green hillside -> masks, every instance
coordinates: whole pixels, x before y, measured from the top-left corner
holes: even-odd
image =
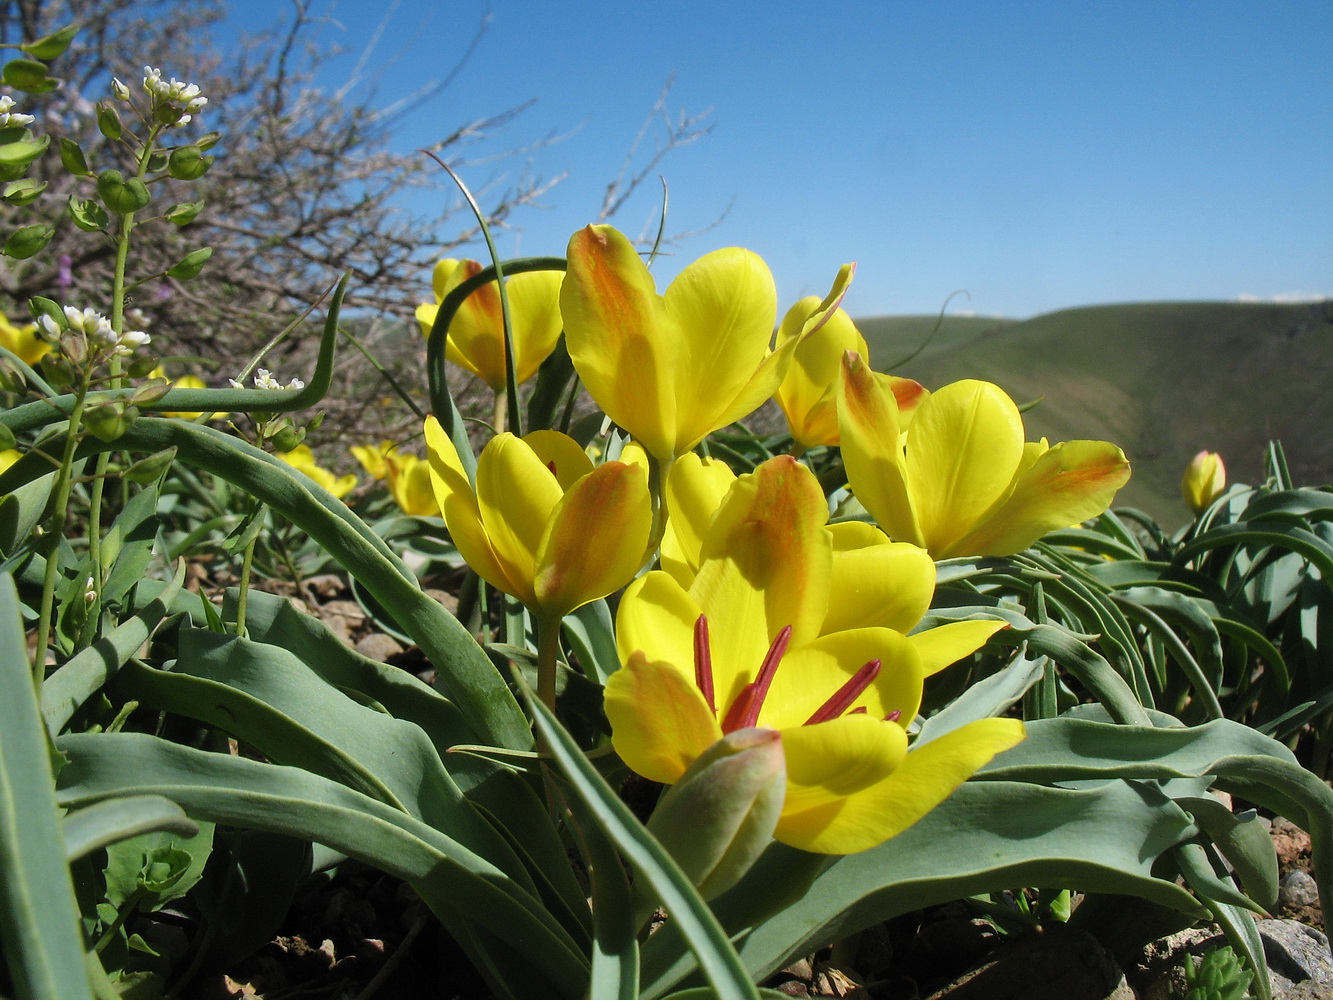
[[[1333,481],[1333,300],[1311,304],[1207,303],[1179,302],[1096,306],[1064,310],[1021,321],[963,317],[947,319],[938,336],[916,358],[893,369],[932,388],[960,378],[984,378],[999,384],[1021,403],[1041,401],[1024,415],[1030,438],[1100,438],[1121,444],[1134,466],[1134,477],[1116,502],[1141,507],[1171,526],[1187,517],[1177,493],[1180,473],[1193,454],[1204,447],[1222,453],[1233,481],[1255,482],[1261,475],[1262,448],[1271,437],[1283,441],[1293,476],[1307,486]],[[858,320],[876,367],[886,368],[915,349],[933,325],[935,318],[910,316]]]

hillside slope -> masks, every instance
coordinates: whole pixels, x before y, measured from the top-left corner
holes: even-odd
[[[1192,455],[1203,448],[1222,452],[1233,481],[1255,482],[1261,475],[1262,448],[1271,437],[1283,441],[1293,476],[1307,486],[1333,481],[1333,301],[1290,305],[1249,303],[1176,302],[1095,306],[1058,311],[1020,322],[966,317],[947,322],[938,337],[916,357],[893,370],[933,387],[961,378],[984,378],[1000,384],[1019,402],[1041,401],[1024,415],[1030,438],[1100,438],[1121,444],[1134,466],[1134,476],[1116,503],[1141,507],[1171,526],[1183,522],[1186,515],[1176,493],[1180,473]],[[884,317],[858,321],[878,368],[913,351],[934,323],[934,317]]]

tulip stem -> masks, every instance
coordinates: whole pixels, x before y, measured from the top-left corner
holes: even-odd
[[[557,662],[560,648],[560,633],[563,616],[541,616],[537,621],[538,655],[537,661],[538,679],[538,696],[542,703],[554,712],[556,699]]]
[[[492,421],[494,432],[497,436],[505,431],[507,420],[507,392],[504,388],[495,392],[495,396]]]
[[[663,460],[649,454],[648,459],[648,482],[651,500],[652,523],[647,552],[647,557],[650,563],[660,546],[664,535],[668,513],[665,495],[665,487],[674,458]]]

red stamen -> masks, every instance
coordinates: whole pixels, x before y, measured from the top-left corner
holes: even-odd
[[[901,710],[893,710],[884,717],[884,721],[889,722],[895,722],[899,721],[902,715]]]
[[[694,655],[696,684],[703,695],[711,711],[716,717],[717,711],[715,701],[713,676],[711,662],[711,653],[706,615],[701,614],[696,621],[694,628]]]
[[[805,725],[811,725],[831,720],[841,716],[852,704],[871,684],[877,676],[881,667],[881,660],[871,660],[864,665],[850,678],[806,721]]]
[[[722,723],[724,733],[755,726],[761,709],[779,664],[788,647],[793,629],[789,625],[783,627],[774,640],[767,653],[754,682],[747,684],[729,709]]]

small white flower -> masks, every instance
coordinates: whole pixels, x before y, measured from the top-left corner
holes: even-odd
[[[151,340],[150,334],[140,331],[126,331],[119,336],[118,341],[114,349],[115,353],[122,356],[129,356],[139,349],[148,345]]]
[[[17,105],[10,95],[0,95],[0,128],[12,126],[25,126],[35,122],[35,116],[19,113],[11,110]]]
[[[53,342],[58,340],[63,332],[62,328],[50,315],[42,314],[37,320],[37,325],[41,334],[46,339]]]
[[[228,380],[231,386],[236,389],[245,389],[244,383],[236,379],[230,378]]]
[[[299,389],[304,388],[305,384],[300,378],[292,378],[285,386],[266,369],[258,368],[253,378],[255,388],[270,390],[275,389]],[[234,379],[228,379],[234,388],[244,388],[244,384]]]
[[[112,85],[113,94],[115,98],[123,102],[129,102],[131,99],[131,93],[129,87],[117,78],[113,78]]]

